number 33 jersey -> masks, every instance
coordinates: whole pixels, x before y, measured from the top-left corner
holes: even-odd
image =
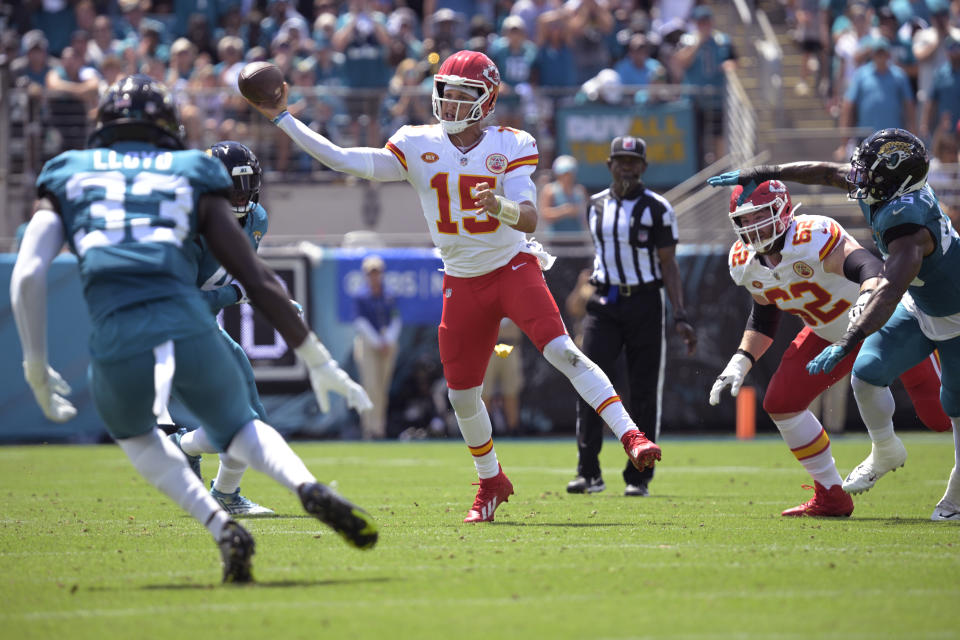
[[[434,244],[439,250],[447,274],[457,277],[475,277],[502,267],[527,245],[526,234],[510,227],[482,210],[475,197],[476,186],[484,182],[498,195],[505,196],[504,183],[510,182],[506,197],[520,201],[536,202],[536,192],[530,176],[537,167],[538,153],[535,140],[527,132],[505,127],[488,126],[476,146],[463,153],[454,145],[439,124],[401,127],[385,144],[402,166],[407,180],[417,191]]]
[[[848,324],[847,311],[859,296],[859,285],[848,280],[844,276],[826,272],[822,262],[847,234],[840,225],[828,217],[813,215],[800,215],[795,217],[786,233],[780,263],[772,268],[765,266],[754,250],[738,240],[732,247],[727,260],[731,276],[736,284],[744,287],[753,295],[797,316],[820,337],[829,342],[835,342],[843,336]]]
[[[47,162],[37,180],[38,194],[56,201],[70,250],[77,255],[85,298],[92,320],[96,323],[114,311],[142,302],[175,296],[185,301],[200,298],[197,286],[197,252],[189,247],[197,233],[197,206],[201,196],[208,193],[227,195],[233,184],[222,163],[200,151],[171,151],[140,142],[122,142],[107,148],[67,151]]]

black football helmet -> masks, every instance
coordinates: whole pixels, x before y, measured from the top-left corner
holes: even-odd
[[[90,135],[87,142],[88,148],[101,147],[125,140],[149,142],[157,146],[177,150],[185,148],[184,142],[185,132],[180,120],[178,110],[170,93],[162,84],[143,74],[136,74],[122,78],[107,89],[99,103],[94,131]]]
[[[851,169],[847,177],[848,194],[851,199],[863,200],[868,204],[877,204],[892,200],[904,194],[920,189],[925,184],[929,167],[929,158],[923,142],[909,131],[897,128],[887,128],[874,133],[863,141],[854,152],[851,161]]]
[[[222,141],[214,144],[207,150],[208,154],[220,160],[225,166],[233,181],[233,188],[231,192],[230,199],[235,215],[239,218],[243,218],[252,210],[259,200],[262,177],[262,169],[256,156],[249,148],[239,142],[231,141]]]

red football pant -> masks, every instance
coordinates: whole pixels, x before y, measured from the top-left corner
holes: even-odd
[[[837,364],[829,374],[809,375],[805,368],[806,364],[831,343],[818,336],[808,327],[803,327],[782,357],[781,361],[766,390],[763,407],[768,414],[783,414],[804,411],[818,395],[850,372],[860,346]],[[912,400],[916,413],[926,427],[934,431],[948,431],[952,425],[940,403],[940,379],[934,355],[900,375],[900,379]]]
[[[481,386],[496,341],[501,319],[508,316],[526,334],[539,350],[552,340],[566,333],[558,307],[545,281],[536,256],[520,252],[505,266],[484,275],[470,278],[461,278],[445,275],[443,282],[443,311],[438,333],[440,354],[448,388],[461,390]]]

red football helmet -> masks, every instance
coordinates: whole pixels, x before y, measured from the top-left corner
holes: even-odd
[[[735,230],[744,243],[750,246],[759,253],[767,252],[786,232],[792,222],[795,209],[792,204],[789,192],[785,184],[778,180],[771,180],[760,183],[752,193],[748,195],[744,202],[738,205],[738,200],[745,189],[739,185],[734,188],[730,202],[729,215]]]
[[[460,133],[470,125],[483,119],[493,112],[499,91],[500,75],[495,63],[482,52],[463,50],[453,54],[445,60],[434,77],[434,88],[432,98],[434,116],[439,120],[447,133]],[[457,107],[467,104],[470,108],[466,117],[460,120],[445,120],[442,116],[442,107],[446,102]],[[448,86],[457,88],[465,92],[478,96],[473,100],[455,100],[444,98],[444,91]]]

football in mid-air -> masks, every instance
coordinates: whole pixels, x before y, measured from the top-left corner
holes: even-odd
[[[248,64],[244,66],[239,75],[238,82],[238,89],[245,98],[259,105],[274,106],[281,98],[284,79],[283,74],[279,67],[271,63],[262,61]]]

